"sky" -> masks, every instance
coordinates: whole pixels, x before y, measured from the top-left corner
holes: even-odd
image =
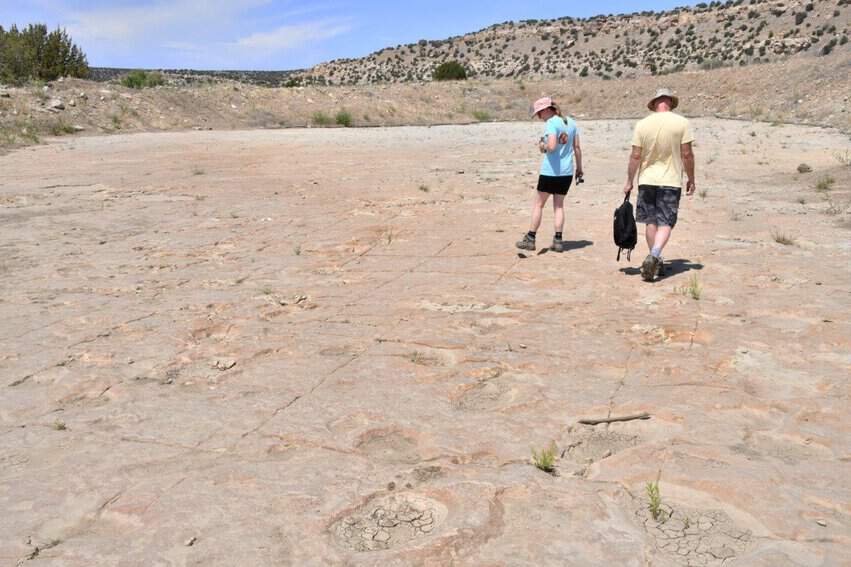
[[[441,39],[478,30],[493,24],[511,20],[577,17],[668,9],[691,2],[664,0],[641,0],[637,1],[599,0],[592,2],[528,0],[315,0],[311,2],[288,0],[0,0],[0,25],[7,28],[13,24],[46,23],[50,28],[64,27],[87,55],[90,65],[99,67],[282,70],[304,68],[336,58],[361,57],[380,49],[425,39]]]

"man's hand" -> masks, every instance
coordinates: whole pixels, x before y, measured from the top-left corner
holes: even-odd
[[[628,195],[632,192],[634,186],[632,181],[629,181],[625,184],[624,189],[624,193]]]
[[[558,140],[560,144],[565,145],[563,144],[567,144],[568,140],[568,136],[567,133],[563,132],[560,135]]]
[[[538,146],[540,153],[546,153],[546,145],[543,141],[539,141]]]
[[[689,197],[690,196],[694,194],[696,188],[695,183],[692,179],[687,182],[686,189],[686,193]]]

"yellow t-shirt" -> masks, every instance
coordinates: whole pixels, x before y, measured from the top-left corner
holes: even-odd
[[[632,145],[641,148],[642,152],[638,185],[651,185],[677,187],[682,187],[683,166],[680,146],[694,141],[687,119],[672,112],[656,112],[639,121],[635,127]]]

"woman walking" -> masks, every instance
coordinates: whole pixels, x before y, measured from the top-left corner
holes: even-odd
[[[548,96],[533,102],[533,114],[545,122],[545,132],[539,143],[539,151],[545,155],[541,165],[536,194],[533,202],[531,223],[529,232],[515,245],[522,250],[536,250],[536,234],[541,222],[543,208],[550,196],[553,196],[554,220],[554,229],[555,233],[551,249],[555,252],[563,252],[564,248],[562,239],[564,220],[564,200],[573,180],[574,173],[581,178],[582,174],[582,163],[578,132],[575,121],[570,118],[564,119],[554,101]]]

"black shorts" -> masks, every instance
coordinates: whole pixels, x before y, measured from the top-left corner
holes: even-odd
[[[552,176],[540,175],[538,180],[537,191],[557,195],[566,195],[572,183],[573,176]]]
[[[648,185],[639,185],[636,220],[638,222],[660,226],[667,226],[672,228],[676,225],[678,217],[678,207],[682,192],[681,188],[675,187]]]

